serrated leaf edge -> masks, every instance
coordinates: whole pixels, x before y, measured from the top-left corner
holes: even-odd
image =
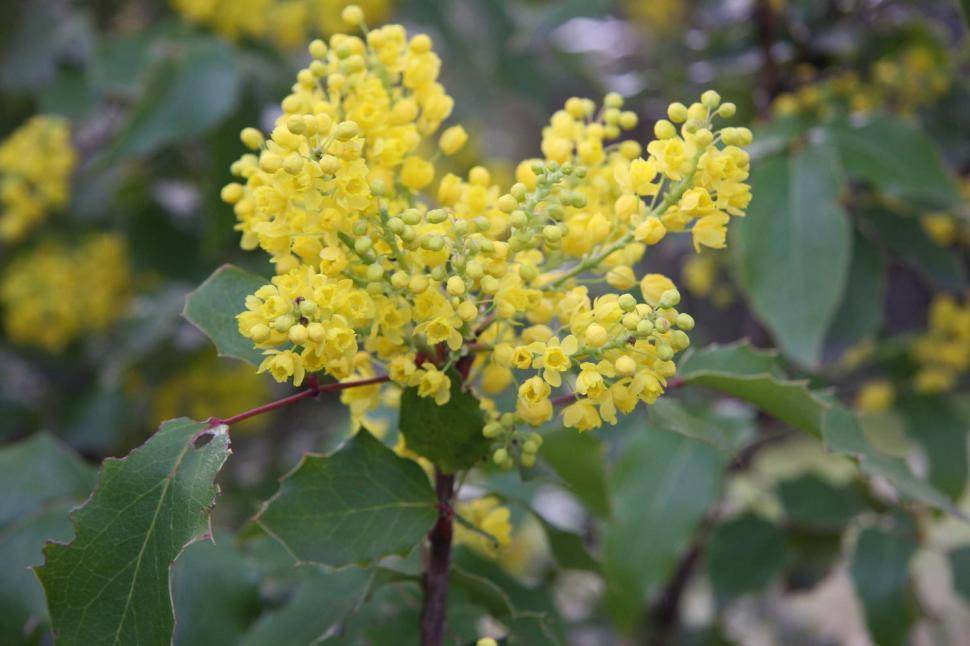
[[[69,541],[46,540],[42,550],[45,563],[29,567],[45,593],[45,606],[47,603],[47,589],[38,572],[47,565],[48,551],[51,546],[68,547],[77,539],[80,520],[78,516],[87,506],[102,487],[109,466],[124,462],[133,454],[142,450],[147,442],[135,448],[122,458],[108,457],[102,461],[95,486],[85,500],[71,509],[69,518],[74,534]],[[181,548],[169,564],[168,581],[168,592],[173,622],[173,637],[177,621],[172,586],[172,566],[189,546],[203,540],[211,540],[214,544],[211,522],[211,512],[222,489],[213,481],[215,490],[206,515],[207,530],[191,538]],[[187,442],[186,449],[193,444],[198,438],[208,434],[215,436],[224,435],[228,436],[229,427],[223,424],[211,427],[204,427]],[[162,421],[158,428],[169,422],[180,422],[184,421],[202,423],[182,417]],[[228,443],[226,456],[219,466],[218,473],[232,452],[231,443]],[[51,630],[56,642],[57,635],[51,619]],[[178,462],[180,464],[187,450],[180,455]],[[166,478],[170,480],[176,468]],[[48,605],[48,614],[52,616]]]

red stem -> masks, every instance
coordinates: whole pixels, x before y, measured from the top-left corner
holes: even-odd
[[[447,620],[447,602],[450,553],[453,531],[453,517],[452,498],[454,494],[454,475],[446,474],[436,471],[435,482],[439,513],[437,522],[428,534],[430,545],[427,568],[423,578],[424,598],[421,619],[421,645],[426,646],[439,646],[443,643]]]
[[[228,418],[221,418],[211,417],[208,421],[209,427],[224,425],[230,426],[234,424],[258,415],[287,406],[301,400],[314,397],[322,393],[339,391],[350,388],[386,382],[390,379],[387,375],[349,382],[339,382],[320,386],[314,376],[307,377],[307,382],[311,386],[302,391],[279,400],[262,405]]]

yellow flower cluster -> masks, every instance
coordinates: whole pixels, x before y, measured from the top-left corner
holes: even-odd
[[[940,295],[935,298],[930,308],[928,330],[913,346],[912,355],[920,367],[916,375],[914,385],[917,391],[931,393],[943,392],[952,389],[960,377],[970,369],[970,303],[965,299],[962,305],[949,295]]]
[[[846,110],[855,113],[869,113],[878,108],[889,109],[904,115],[910,114],[920,107],[931,103],[948,91],[951,83],[951,69],[942,50],[936,50],[925,44],[915,44],[907,47],[897,54],[885,57],[875,62],[864,78],[851,71],[844,72],[831,78],[809,83],[793,92],[779,95],[773,105],[773,113],[779,117],[799,115],[810,118],[827,118],[838,112]],[[801,72],[802,76],[812,77],[815,71],[808,69]]]
[[[728,282],[718,279],[727,260],[723,253],[708,253],[699,255],[687,256],[681,268],[681,281],[690,294],[698,298],[708,299],[716,308],[725,308],[731,305],[735,299],[734,289]]]
[[[300,73],[269,138],[249,127],[241,139],[252,150],[231,167],[240,180],[224,187],[221,197],[234,206],[244,249],[263,248],[276,264],[277,277],[248,298],[238,319],[240,332],[268,355],[259,369],[299,385],[307,373],[323,372],[341,380],[370,377],[380,365],[397,387],[413,387],[442,406],[449,401],[452,380],[460,379],[492,396],[512,388],[517,394],[516,410],[503,412],[489,398],[481,401],[491,420],[485,434],[503,442],[495,461],[511,465],[510,444],[521,445],[534,438],[515,432],[516,424],[539,425],[553,417],[553,391],[574,402],[564,410],[564,424],[586,431],[659,396],[675,371],[674,354],[688,347],[693,318],[675,309],[681,297],[669,278],[652,273],[639,280],[634,269],[647,249],[671,233],[690,233],[696,249],[723,247],[729,218],[742,215],[749,201],[747,128],[715,127],[716,118],[733,116],[735,108],[711,90],[691,106],[673,103],[645,152],[637,142],[618,138],[638,122],[617,94],[608,95],[600,108],[588,99],[571,98],[543,130],[541,159],[524,160],[516,170],[516,183],[503,192],[484,167],[473,167],[466,176],[439,175],[434,162],[461,149],[468,137],[460,125],[437,132],[454,104],[437,80],[441,63],[427,35],[408,36],[402,26],[392,24],[359,37],[340,34],[309,45],[314,61]],[[358,416],[381,401],[379,384],[352,399]],[[437,153],[423,143],[437,138]],[[627,292],[639,284],[641,299]]]
[[[626,15],[634,22],[642,25],[654,32],[661,34],[667,34],[683,27],[687,16],[689,5],[681,0],[651,0],[647,2],[640,0],[626,0],[623,4]]]
[[[510,509],[502,505],[495,496],[486,496],[468,501],[461,501],[456,506],[456,512],[460,520],[454,524],[454,545],[464,545],[485,556],[494,557],[498,556],[502,548],[507,547],[511,542],[512,532]],[[466,523],[474,528],[467,527]]]
[[[964,211],[960,213],[934,212],[923,214],[920,218],[920,222],[925,232],[940,246],[955,246],[970,247],[970,176],[961,180],[961,192],[964,198]]]
[[[128,305],[130,272],[126,247],[123,238],[112,234],[102,234],[88,239],[73,247],[51,242],[45,243],[13,261],[7,269],[0,285],[0,304],[3,308],[5,329],[10,339],[16,343],[38,346],[52,352],[59,352],[76,339],[88,334],[102,332],[124,314]]]
[[[64,207],[68,201],[70,176],[75,164],[75,153],[71,145],[69,123],[62,117],[39,115],[33,117],[0,144],[0,241],[16,241],[21,239],[52,211]]]
[[[390,11],[390,0],[274,0],[171,0],[173,8],[187,21],[205,26],[222,35],[233,40],[246,38],[269,41],[283,48],[293,48],[305,43],[310,33],[333,34],[345,28],[347,23],[342,19],[342,11],[349,5],[359,6],[368,19],[377,22],[382,22]]]
[[[895,399],[895,389],[890,381],[883,379],[875,379],[866,382],[862,385],[857,394],[855,400],[855,408],[859,411],[865,413],[875,413],[882,412],[889,409],[892,405]]]
[[[153,390],[152,411],[153,421],[157,422],[185,415],[196,420],[204,420],[212,416],[228,416],[263,403],[270,394],[266,378],[257,376],[246,364],[226,361],[209,354],[203,359],[190,363],[187,367],[160,384]],[[246,430],[247,426],[255,427],[266,420],[260,416],[233,426],[233,430]]]

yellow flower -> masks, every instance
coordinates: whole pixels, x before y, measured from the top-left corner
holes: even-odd
[[[529,350],[538,356],[533,360],[532,368],[543,368],[542,377],[553,387],[561,386],[561,373],[569,370],[571,366],[571,356],[577,352],[579,346],[576,337],[568,334],[561,342],[556,336],[543,343],[537,342],[529,345]]]
[[[656,307],[659,303],[661,298],[664,293],[675,288],[674,283],[668,278],[661,274],[652,273],[644,276],[640,284],[642,294],[647,304]]]
[[[267,356],[259,366],[257,373],[269,372],[277,382],[283,382],[292,377],[294,385],[299,386],[302,382],[305,375],[305,371],[304,364],[300,356],[291,351],[286,351],[268,350],[269,356]]]
[[[456,506],[456,513],[474,527],[487,535],[473,531],[460,522],[454,523],[454,543],[460,545],[465,545],[484,555],[492,557],[497,556],[501,549],[510,544],[512,528],[510,521],[511,514],[508,508],[501,505],[498,499],[492,495],[468,501],[461,501]]]
[[[519,386],[516,411],[521,419],[533,426],[537,426],[551,419],[553,411],[551,402],[549,398],[551,391],[550,385],[538,377],[531,377]]]
[[[64,207],[68,200],[70,176],[75,164],[76,156],[71,144],[69,123],[64,119],[56,116],[38,115],[31,118],[0,143],[0,241],[19,241],[51,212]]]
[[[75,246],[47,241],[12,261],[0,279],[0,303],[7,335],[14,343],[32,345],[54,353],[60,352],[76,340],[106,331],[126,313],[131,297],[131,270],[124,239],[114,234],[103,234],[85,239]]]
[[[447,375],[439,371],[432,363],[424,363],[422,367],[418,384],[418,393],[420,397],[432,397],[439,406],[446,404],[450,399],[450,394],[451,384],[450,379]]]
[[[443,154],[448,155],[454,155],[464,146],[468,139],[468,134],[462,126],[457,125],[445,130],[442,134],[439,140],[439,146]]]
[[[890,382],[883,380],[874,380],[866,383],[861,387],[856,397],[855,406],[857,410],[868,413],[881,412],[890,408],[893,402],[895,395],[894,388]]]
[[[673,234],[690,231],[697,245],[722,246],[729,218],[743,215],[750,196],[746,128],[716,128],[715,120],[730,117],[735,108],[710,91],[688,106],[675,103],[654,130],[660,139],[645,145],[621,135],[637,126],[637,114],[623,110],[623,98],[611,92],[599,107],[589,99],[570,98],[542,130],[541,156],[519,164],[507,182],[498,170],[463,159],[467,174],[444,173],[440,163],[463,147],[468,135],[460,125],[437,133],[455,104],[438,80],[442,64],[428,36],[408,34],[402,25],[373,26],[367,6],[344,13],[354,32],[310,43],[311,62],[299,71],[268,134],[249,127],[240,136],[246,152],[229,168],[237,180],[224,187],[221,198],[233,209],[244,249],[262,248],[275,266],[276,277],[245,299],[237,320],[239,332],[267,355],[260,370],[297,382],[310,372],[345,380],[386,373],[396,389],[414,387],[441,406],[449,400],[454,373],[464,375],[461,387],[497,395],[481,402],[490,419],[540,424],[552,417],[553,390],[565,386],[562,375],[580,366],[575,385],[582,399],[563,413],[571,425],[584,429],[611,422],[641,401],[652,403],[676,370],[674,355],[688,347],[693,318],[678,310],[680,295],[669,278],[651,274],[640,280],[644,303],[625,291],[637,286],[637,267],[653,245]],[[382,398],[381,384],[341,396],[358,425]],[[270,27],[281,38],[292,38],[301,29],[300,12],[293,9]],[[614,289],[592,300],[583,282],[592,278]],[[501,406],[510,387],[518,389],[514,413]],[[503,467],[513,462],[504,447],[492,457]],[[519,463],[534,462],[535,452],[526,452]]]
[[[418,191],[430,184],[434,176],[434,168],[430,163],[419,157],[413,156],[406,159],[401,171],[401,182],[406,186],[413,191]]]
[[[566,427],[575,428],[580,431],[584,431],[597,428],[603,424],[595,406],[590,400],[581,398],[563,410],[563,421]]]

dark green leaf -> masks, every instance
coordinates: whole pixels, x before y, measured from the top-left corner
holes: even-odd
[[[457,550],[449,578],[450,582],[467,593],[469,600],[485,608],[510,629],[510,644],[556,644],[563,641],[556,611],[553,603],[542,588],[528,587],[507,575],[494,565],[494,561],[486,560],[465,550]]]
[[[929,463],[928,481],[935,487],[955,500],[960,498],[965,489],[968,474],[967,455],[967,440],[970,424],[946,399],[937,397],[906,397],[898,404],[905,420],[907,434],[921,445],[926,453]]]
[[[803,475],[794,479],[782,481],[779,485],[779,492],[785,511],[786,518],[789,522],[807,528],[836,530],[842,527],[863,509],[863,500],[852,490],[838,488],[813,475]]]
[[[580,535],[561,529],[550,523],[537,514],[536,516],[542,524],[546,534],[553,557],[561,568],[600,572],[600,566],[596,559],[591,555]]]
[[[955,590],[967,600],[970,600],[970,546],[965,546],[949,552],[948,557],[952,572],[953,586]]]
[[[887,272],[887,260],[875,245],[862,235],[855,235],[848,283],[840,305],[835,315],[828,338],[835,341],[843,348],[848,347],[873,336],[878,332],[883,322]]]
[[[260,609],[259,574],[233,546],[231,536],[219,537],[218,542],[200,542],[189,546],[177,559],[172,572],[172,596],[177,620],[173,642],[179,646],[208,646],[221,643],[237,644],[249,625],[257,618]]]
[[[15,644],[36,633],[47,624],[47,612],[42,589],[29,567],[42,563],[42,546],[46,540],[69,540],[72,534],[68,516],[69,510],[89,494],[95,483],[95,471],[45,433],[40,433],[0,451],[0,550],[4,565],[0,570],[0,643]]]
[[[882,193],[919,204],[947,208],[961,205],[962,199],[951,175],[931,139],[914,123],[885,115],[878,115],[859,125],[844,119],[830,124],[826,128],[838,152],[844,171],[852,178],[870,183]]]
[[[962,265],[957,255],[939,245],[929,237],[915,217],[901,216],[884,209],[869,209],[858,213],[859,221],[870,230],[874,232],[875,236],[890,251],[936,287],[956,292],[962,291],[966,282]]]
[[[716,528],[709,539],[706,551],[706,570],[717,598],[723,603],[743,594],[765,587],[783,571],[788,557],[783,533],[777,526],[754,515],[744,515],[726,522]]]
[[[150,153],[168,144],[193,138],[219,123],[235,107],[242,77],[237,55],[227,43],[215,38],[199,38],[184,42],[171,44],[172,56],[158,66],[150,79],[141,101],[133,111],[130,120],[110,153],[114,156],[137,155]]]
[[[603,526],[603,566],[607,581],[606,604],[623,631],[633,628],[650,594],[669,577],[678,557],[689,548],[691,539],[709,506],[717,497],[722,481],[725,457],[714,448],[685,437],[648,426],[630,435],[609,478],[614,504],[613,517]]]
[[[566,428],[544,434],[542,448],[539,454],[540,458],[551,466],[576,497],[594,514],[603,517],[610,515],[610,505],[606,487],[604,468],[605,446],[594,434],[578,432],[574,429]]]
[[[102,91],[115,92],[132,92],[141,82],[152,61],[152,45],[155,41],[144,33],[133,35],[112,35],[104,39],[97,48],[91,69],[92,82]]]
[[[851,248],[851,230],[847,216],[839,201],[841,186],[834,150],[830,146],[815,144],[792,156],[766,159],[755,166],[752,175],[752,193],[754,197],[747,214],[736,226],[732,243],[741,283],[755,312],[772,332],[780,348],[793,359],[809,367],[817,364],[825,337],[847,283]]]
[[[79,120],[87,114],[94,106],[97,98],[83,70],[77,67],[64,65],[59,67],[53,80],[44,91],[40,98],[40,111],[47,114],[57,114],[73,120]]]
[[[952,500],[929,483],[915,476],[905,461],[881,452],[871,445],[863,433],[856,416],[840,404],[833,403],[825,414],[824,443],[829,450],[848,455],[856,459],[864,472],[871,476],[879,476],[889,481],[905,499],[922,502],[962,518],[964,517],[954,504]]]
[[[723,346],[713,346],[688,353],[677,372],[685,382],[709,387],[746,401],[798,429],[821,438],[822,421],[827,404],[811,392],[804,381],[793,381],[785,379],[773,362],[769,353],[752,349],[745,343]]]
[[[400,419],[400,432],[404,435],[408,449],[430,460],[441,472],[450,473],[470,468],[487,456],[491,442],[482,433],[484,418],[477,398],[463,389],[460,376],[455,371],[449,371],[451,399],[441,407],[430,397],[420,397],[416,388],[407,388],[401,396]]]
[[[850,572],[857,593],[862,601],[868,626],[874,642],[882,646],[903,645],[909,643],[908,632],[914,617],[909,581],[909,565],[917,547],[913,539],[880,529],[866,528],[860,534],[850,564]]]
[[[165,422],[154,436],[124,459],[108,459],[103,463],[99,483],[89,502],[71,515],[76,535],[70,544],[48,543],[44,550],[45,564],[35,570],[45,590],[58,644],[129,643],[169,645],[174,627],[169,587],[169,567],[185,546],[209,535],[209,513],[218,490],[213,481],[230,452],[227,427],[222,426],[206,431],[205,423],[182,419]],[[205,437],[209,442],[197,448],[196,442]]]
[[[245,646],[302,646],[319,643],[329,636],[345,617],[358,608],[367,594],[373,577],[373,572],[351,567],[336,571],[329,571],[318,566],[309,565],[300,567],[303,575],[301,583],[286,604],[279,609],[265,613],[239,643]],[[237,642],[223,637],[209,644]]]
[[[239,333],[236,315],[245,310],[245,298],[267,283],[265,279],[246,272],[231,265],[223,265],[218,269],[200,286],[186,297],[183,316],[204,333],[214,342],[220,355],[240,359],[258,366],[262,359],[260,352],[254,348],[252,341],[244,337]]]
[[[710,444],[722,451],[729,454],[733,454],[738,445],[734,435],[713,420],[701,418],[688,412],[680,402],[672,398],[665,397],[657,400],[654,404],[649,407],[651,420],[657,428],[678,433],[692,439]]]
[[[307,454],[296,468],[282,479],[278,493],[266,503],[254,519],[256,523],[285,546],[296,561],[314,562],[336,567],[352,564],[365,564],[392,554],[405,555],[421,542],[437,517],[436,500],[425,473],[415,462],[398,456],[363,428],[339,450],[328,456]]]

